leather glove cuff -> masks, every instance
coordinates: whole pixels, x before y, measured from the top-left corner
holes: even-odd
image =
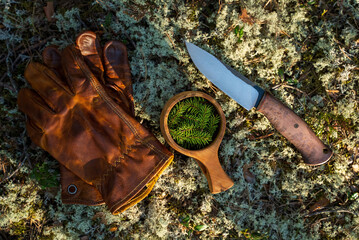
[[[103,181],[96,187],[86,183],[65,167],[60,164],[61,176],[61,185],[62,191],[61,195],[63,204],[75,204],[92,205],[92,206],[105,204],[104,197],[108,207],[113,214],[117,214],[124,211],[130,207],[136,204],[146,197],[151,191],[159,177],[167,166],[173,161],[173,156],[170,152],[165,154],[156,155],[153,161],[157,164],[155,168],[151,168],[145,173],[143,167],[139,169],[135,168],[126,170],[126,175],[136,173],[136,176],[129,176],[130,179],[124,179],[123,171],[118,172],[113,168],[103,177]],[[138,170],[140,170],[142,176],[139,178]],[[150,150],[149,154],[157,154]],[[113,185],[112,190],[107,187],[111,185]],[[101,188],[102,196],[98,189]],[[122,161],[126,161],[125,157]]]
[[[173,155],[168,150],[163,147],[163,149],[158,148],[155,150],[147,148],[139,143],[140,150],[148,150],[148,154],[141,156],[148,160],[146,164],[141,163],[141,166],[136,166],[136,162],[132,158],[130,151],[127,156],[122,159],[123,163],[117,170],[113,168],[112,173],[106,174],[101,182],[101,193],[109,209],[114,215],[124,211],[128,208],[134,205],[143,199],[149,194],[157,180],[164,170],[171,162],[173,159]],[[151,141],[157,141],[154,137]],[[152,146],[157,145],[152,142]],[[162,152],[154,152],[158,150]],[[136,151],[132,153],[135,155]],[[159,144],[158,147],[162,147]]]

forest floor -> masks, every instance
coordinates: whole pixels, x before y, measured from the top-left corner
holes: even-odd
[[[240,1],[168,0],[81,1],[55,0],[54,17],[48,19],[43,11],[47,1],[24,1],[2,0],[0,6],[0,239],[11,239],[152,239],[355,239],[359,238],[359,10],[358,0],[259,0]],[[32,143],[25,130],[25,116],[18,110],[16,102],[18,90],[28,86],[24,78],[24,70],[30,61],[41,61],[41,52],[47,46],[53,44],[61,48],[74,43],[77,34],[85,30],[91,30],[97,33],[104,43],[109,40],[120,40],[127,45],[133,82],[136,118],[150,130],[169,148],[160,133],[159,116],[166,101],[176,94],[188,90],[202,91],[214,97],[220,104],[226,116],[227,129],[219,153],[221,164],[234,183],[232,188],[220,194],[211,194],[205,177],[194,160],[174,151],[174,161],[164,172],[147,198],[119,215],[113,216],[105,206],[66,205],[61,203],[59,165],[49,154]],[[247,111],[213,85],[199,72],[190,59],[183,40],[187,40],[208,51],[264,88],[296,112],[333,151],[334,155],[328,163],[315,167],[306,165],[300,153],[281,135],[277,132],[265,117],[254,109]]]

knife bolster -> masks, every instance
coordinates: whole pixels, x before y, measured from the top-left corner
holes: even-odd
[[[259,87],[260,86],[254,85],[256,86],[252,86],[258,91],[258,96],[257,100],[255,104],[255,108],[258,108],[258,105],[261,103],[264,96],[266,92],[266,91]]]
[[[258,105],[257,110],[266,116],[267,118],[275,128],[297,148],[302,155],[305,163],[309,165],[318,165],[326,163],[331,157],[333,153],[328,146],[324,145],[322,141],[318,138],[309,126],[298,116],[290,109],[270,94],[270,93],[266,92]]]

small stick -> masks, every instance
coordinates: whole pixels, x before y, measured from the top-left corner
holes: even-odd
[[[273,131],[272,133],[266,134],[266,135],[255,138],[255,140],[263,139],[273,135],[274,133]]]
[[[335,93],[339,93],[339,90],[326,90],[326,92],[334,94]]]
[[[334,40],[338,45],[339,49],[340,49],[344,56],[350,60],[353,60],[345,53],[344,49],[339,45],[343,45],[343,44],[339,42],[339,41],[334,38]]]
[[[210,84],[210,87],[212,91],[216,93],[217,92],[220,90],[212,84]]]
[[[269,1],[265,4],[263,8],[266,8],[269,3],[271,3],[272,0],[267,0]]]
[[[340,50],[341,50],[344,56],[350,60],[352,60],[345,52],[341,46],[339,45],[338,45]]]
[[[291,36],[283,30],[280,30],[280,34],[281,33],[285,35],[290,38],[291,38]]]
[[[234,24],[232,24],[229,28],[227,28],[226,32],[222,35],[225,36],[226,36],[234,29],[236,25]]]
[[[324,220],[326,220],[330,217],[324,217],[326,218],[322,218],[318,220],[311,225],[313,227],[319,223]]]
[[[172,44],[173,48],[175,48],[175,45],[171,38],[167,32],[165,32],[165,33]]]
[[[218,12],[216,13],[219,14],[222,8],[222,5],[221,0],[218,0],[219,8]]]
[[[326,210],[316,211],[312,213],[305,215],[305,217],[310,217],[316,215],[327,213],[349,213],[353,215],[357,216],[357,214],[351,211],[343,209],[338,209],[336,210]]]
[[[288,88],[293,89],[307,96],[308,96],[308,94],[297,88],[289,85],[283,84],[279,84],[273,87],[272,88],[272,89],[276,89],[280,87]]]
[[[289,85],[283,84],[285,85],[281,85],[285,88],[288,88],[293,89],[305,95],[308,95],[306,93],[299,89],[295,87]]]

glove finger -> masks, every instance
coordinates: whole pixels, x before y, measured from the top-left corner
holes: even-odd
[[[83,57],[78,49],[73,45],[66,47],[62,52],[62,57],[61,62],[64,73],[67,83],[70,87],[71,91],[75,94],[79,93],[86,94],[91,94],[90,92],[86,92],[90,89],[90,82],[92,78],[96,78],[92,73],[85,62]],[[91,96],[86,96],[89,97]]]
[[[132,88],[131,73],[126,46],[122,43],[118,41],[111,41],[107,42],[104,48],[104,60],[107,82],[109,83],[119,90],[132,95]]]
[[[114,89],[119,93],[119,97],[123,102],[125,104],[125,108],[130,110],[134,116],[134,105],[131,76],[130,66],[128,60],[127,50],[125,45],[118,41],[111,41],[105,44],[104,51],[104,57],[105,73],[107,85]],[[126,99],[123,98],[124,95]]]
[[[29,136],[33,143],[34,143],[38,146],[44,148],[44,147],[42,144],[42,138],[44,134],[44,131],[32,120],[28,117],[26,119],[26,128],[28,136]]]
[[[21,89],[18,95],[17,103],[20,110],[21,111],[26,114],[28,118],[30,118],[32,124],[35,129],[37,128],[43,132],[49,124],[51,119],[54,119],[55,113],[46,103],[34,90],[25,88]]]
[[[107,85],[105,87],[106,91],[111,98],[117,103],[117,105],[121,106],[121,108],[127,112],[130,116],[135,117],[133,98],[131,94],[131,98],[126,97],[121,91],[118,91],[111,87]]]
[[[108,64],[109,75],[105,75],[107,79],[110,75],[110,81],[104,80],[104,69],[102,56],[102,51],[100,46],[99,39],[95,33],[90,31],[86,31],[78,36],[76,40],[76,44],[80,51],[83,56],[86,63],[89,67],[91,71],[105,86],[105,88],[111,97],[120,105],[130,114],[134,115],[134,110],[132,92],[132,85],[127,89],[131,89],[131,94],[125,93],[124,89],[127,88],[119,79],[114,69],[109,61],[104,61]],[[124,57],[126,61],[127,67],[128,68],[124,67],[124,72],[129,76],[126,76],[127,80],[126,83],[131,83],[130,77],[130,72],[129,65],[127,59],[127,53],[126,48],[123,44],[119,47],[114,47],[110,46],[109,51],[110,59],[113,63],[118,65],[120,63],[117,61],[123,62],[121,56],[124,48]],[[122,69],[117,67],[118,72],[121,73]],[[108,88],[110,85],[115,91]],[[117,62],[113,61],[114,58],[116,58]],[[108,56],[103,56],[106,58]]]
[[[31,86],[42,98],[51,109],[56,112],[59,112],[65,107],[64,102],[64,98],[68,98],[68,95],[73,95],[69,89],[59,77],[56,73],[47,67],[39,63],[31,62],[27,67],[25,71],[24,75],[26,79]]]
[[[86,63],[89,67],[93,74],[104,84],[104,78],[103,74],[104,72],[104,68],[102,62],[102,50],[100,44],[99,39],[95,33],[91,31],[86,31],[82,33],[76,38],[76,45],[80,51]]]
[[[70,93],[71,93],[65,79],[66,79],[61,62],[62,57],[60,51],[56,45],[50,45],[45,48],[42,53],[42,57],[45,65],[53,71],[59,78],[59,79],[64,86],[66,86],[66,90]]]
[[[54,71],[56,75],[60,78],[61,82],[66,86],[67,84],[65,80],[66,79],[61,63],[62,55],[61,57],[61,52],[56,45],[50,45],[45,48],[42,53],[42,56],[44,64],[53,71]],[[69,88],[67,86],[67,88],[69,92]]]
[[[59,50],[58,51],[58,46],[52,45],[50,45],[45,48],[42,53],[42,57],[45,65],[49,68],[58,71],[56,72],[61,72],[61,54]]]

